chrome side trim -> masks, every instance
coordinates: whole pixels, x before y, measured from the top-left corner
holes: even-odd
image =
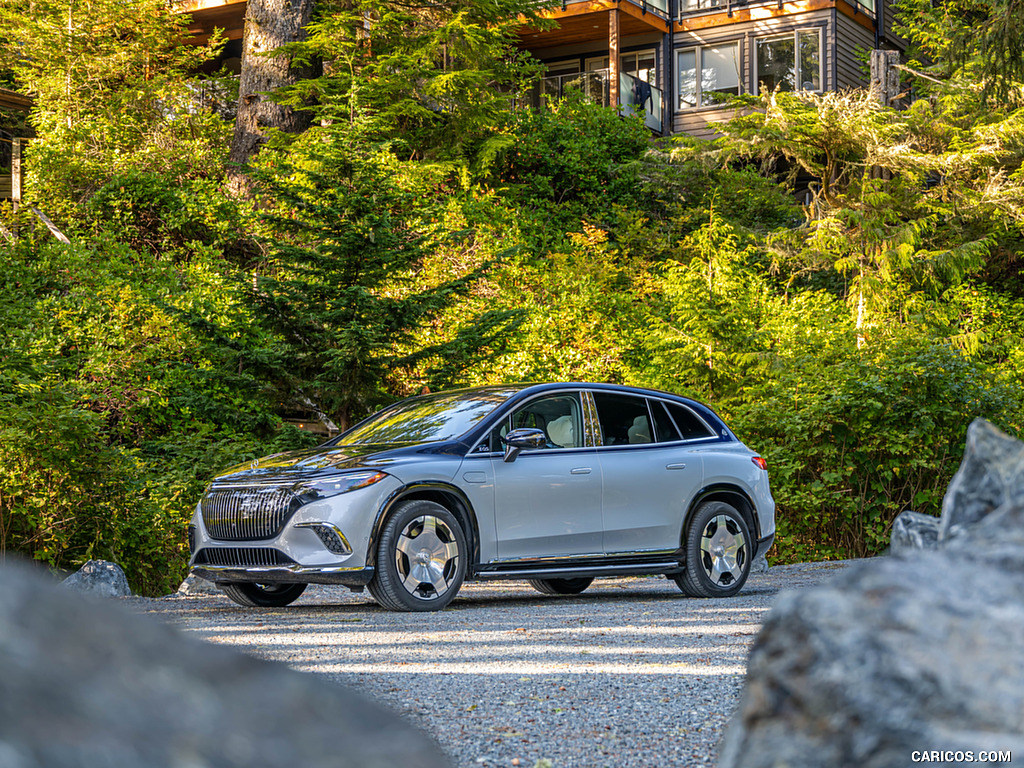
[[[487,566],[498,565],[514,566],[518,564],[535,564],[556,563],[581,560],[641,557],[675,556],[681,550],[671,549],[652,549],[607,553],[576,554],[527,558],[505,559],[495,559],[488,562]]]
[[[562,578],[665,574],[679,572],[684,566],[677,560],[665,560],[638,564],[602,565],[567,567],[545,567],[508,570],[498,570],[478,571],[473,575],[473,580],[491,580],[510,579],[549,578],[557,577]]]

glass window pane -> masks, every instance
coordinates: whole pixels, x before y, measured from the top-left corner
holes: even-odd
[[[678,52],[678,108],[684,108],[696,106],[696,50]]]
[[[681,439],[680,434],[674,423],[668,415],[665,404],[659,401],[649,401],[655,424],[657,442],[667,442],[676,441]]]
[[[701,48],[701,104],[706,105],[720,102],[730,95],[738,95],[740,78],[738,43]]]
[[[714,436],[714,434],[694,413],[684,406],[675,403],[666,405],[674,421],[682,433],[684,439],[694,439],[705,438]]]
[[[595,392],[593,394],[603,437],[603,445],[622,445],[648,443],[652,441],[652,433],[646,399],[635,396]]]
[[[638,54],[636,71],[634,74],[640,79],[654,86],[657,86],[656,71],[656,59],[654,51],[645,51]]]
[[[795,91],[796,79],[794,48],[794,40],[792,34],[782,38],[759,39],[756,41],[757,73],[759,92],[771,92],[777,88],[782,91]]]
[[[490,437],[490,447],[492,451],[502,451],[504,447],[500,438],[512,429],[531,428],[543,430],[548,440],[544,447],[548,449],[582,447],[583,441],[581,409],[577,395],[563,395],[539,397],[512,414],[510,419],[505,419],[492,430]]]
[[[820,34],[818,30],[798,33],[799,49],[800,54],[799,65],[800,90],[810,90],[817,91],[821,90],[820,65],[821,56],[820,51]]]

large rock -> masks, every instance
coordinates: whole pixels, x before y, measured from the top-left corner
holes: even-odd
[[[111,562],[100,560],[90,560],[76,572],[63,581],[64,586],[79,592],[104,597],[126,597],[132,595],[126,576],[120,566]]]
[[[890,551],[894,554],[908,550],[937,549],[940,530],[940,519],[934,516],[911,511],[904,511],[895,520],[892,527],[890,543]]]
[[[288,765],[316,768],[440,768],[447,763],[434,742],[380,707],[338,685],[192,639],[147,617],[132,614],[116,603],[83,598],[39,580],[20,565],[0,569],[0,764],[5,768],[136,768],[143,766],[161,768],[277,768]]]
[[[998,510],[1005,508],[1024,507],[1024,444],[1002,432],[985,420],[977,419],[968,428],[964,458],[945,495],[940,530],[940,541],[954,537]]]
[[[946,496],[942,521],[917,521],[920,536],[936,535],[935,551],[895,545],[893,557],[879,558],[849,567],[821,588],[780,594],[750,652],[747,681],[740,704],[723,740],[718,768],[818,768],[822,766],[856,766],[864,768],[901,768],[915,763],[914,753],[952,752],[945,764],[960,763],[983,752],[1024,753],[1024,492],[1024,446],[985,423],[972,424],[965,460]]]

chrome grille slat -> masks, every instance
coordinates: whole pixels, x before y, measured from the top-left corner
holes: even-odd
[[[193,565],[202,565],[226,567],[252,568],[281,566],[295,564],[294,560],[278,550],[271,548],[252,548],[219,547],[202,549],[197,555]]]
[[[216,540],[237,541],[254,541],[270,539],[278,536],[297,506],[292,502],[297,498],[293,490],[269,487],[244,487],[227,489],[213,489],[199,502],[204,525],[211,538]]]

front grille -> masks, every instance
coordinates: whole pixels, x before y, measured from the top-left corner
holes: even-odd
[[[204,548],[197,554],[193,565],[200,566],[202,565],[243,568],[283,566],[295,564],[295,561],[283,553],[273,548],[243,548],[228,547],[224,548]]]
[[[239,541],[251,541],[271,539],[278,535],[300,504],[297,496],[289,489],[251,487],[210,491],[199,503],[204,524],[211,538],[218,540]]]

